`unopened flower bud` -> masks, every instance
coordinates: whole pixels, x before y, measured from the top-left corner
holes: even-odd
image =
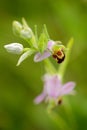
[[[13,43],[5,45],[4,44],[4,48],[8,51],[7,52],[15,54],[21,54],[23,52],[23,48],[24,49],[22,44],[18,43]]]
[[[27,38],[28,39],[32,37],[31,33],[31,29],[27,28],[24,29],[23,28],[20,32],[20,35],[21,37],[26,39]]]
[[[21,30],[22,30],[22,24],[17,21],[14,21],[13,24],[13,32],[17,35],[19,35]]]
[[[13,32],[17,35],[24,39],[30,39],[33,35],[31,28],[29,28],[29,27],[24,25],[23,23],[23,25],[17,21],[14,21],[13,24]]]

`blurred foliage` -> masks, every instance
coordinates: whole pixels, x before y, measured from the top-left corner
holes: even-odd
[[[42,90],[43,84],[41,80],[41,77],[44,73],[43,67],[43,63],[33,63],[33,56],[29,58],[25,61],[18,67],[16,67],[18,56],[13,55],[9,54],[4,50],[3,45],[9,43],[16,42],[23,43],[24,47],[28,44],[26,42],[13,35],[12,28],[12,20],[20,20],[24,16],[27,21],[32,29],[36,23],[38,26],[38,31],[40,32],[43,24],[45,23],[47,25],[48,31],[52,39],[57,40],[61,40],[65,45],[73,35],[75,42],[72,52],[70,61],[65,75],[64,82],[71,80],[76,81],[77,85],[76,87],[77,93],[75,97],[69,97],[69,103],[71,107],[77,125],[74,126],[74,122],[71,119],[70,111],[70,107],[66,104],[61,106],[58,106],[55,111],[60,115],[68,122],[68,120],[72,122],[70,126],[72,129],[73,125],[77,130],[83,130],[81,129],[87,130],[87,76],[86,78],[87,68],[86,70],[87,63],[86,59],[87,43],[87,0],[35,0],[37,1],[31,0],[13,0],[15,1],[9,0],[1,0],[0,3],[0,130],[57,130],[58,128],[57,124],[51,120],[46,111],[46,105],[43,103],[39,105],[34,105],[33,100]],[[65,105],[67,112],[63,109]],[[57,67],[60,65],[55,63]]]

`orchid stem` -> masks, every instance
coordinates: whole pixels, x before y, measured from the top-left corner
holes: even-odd
[[[44,60],[46,73],[47,72],[53,74],[57,73],[56,72],[56,69],[55,68],[49,59],[45,59],[47,60]]]
[[[60,130],[70,130],[70,129],[65,121],[66,120],[62,120],[64,119],[60,117],[62,116],[57,115],[54,111],[48,111],[48,115],[51,119],[58,127]]]

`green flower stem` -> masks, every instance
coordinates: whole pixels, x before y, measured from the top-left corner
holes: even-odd
[[[59,115],[55,113],[56,112],[52,110],[54,109],[56,105],[54,101],[55,100],[50,100],[49,104],[47,108],[48,115],[51,119],[58,127],[59,128],[61,129],[59,130],[70,130],[69,127],[69,126],[63,118]]]
[[[34,35],[33,33],[31,38],[26,38],[20,37],[22,38],[28,43],[30,47],[35,49],[38,50],[37,42]]]
[[[65,73],[66,69],[66,68],[68,64],[70,56],[71,51],[73,44],[73,40],[74,42],[73,38],[71,38],[67,45],[67,48],[70,50],[67,50],[65,60],[59,67],[58,70],[58,76],[59,74],[62,80]]]
[[[30,45],[28,46],[32,47],[32,43],[30,39],[28,39],[22,38]]]
[[[45,69],[47,73],[54,74],[57,72],[57,71],[53,65],[48,58],[45,60],[44,61],[45,65]]]
[[[55,124],[57,125],[60,130],[71,130],[68,125],[65,121],[66,120],[62,120],[64,119],[59,115],[58,115],[53,111],[48,111],[48,115]]]
[[[32,50],[32,53],[34,53],[38,51],[34,48],[30,49],[32,48],[24,48],[23,52],[21,53],[24,53],[28,51]]]

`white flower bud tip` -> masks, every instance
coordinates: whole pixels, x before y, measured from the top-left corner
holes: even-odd
[[[22,29],[20,33],[21,35],[21,37],[27,38],[31,38],[32,37],[31,34],[31,30],[29,29]]]
[[[12,43],[10,44],[4,45],[4,47],[7,51],[7,52],[15,54],[21,54],[23,50],[24,49],[22,44],[18,43]]]
[[[13,21],[13,27],[16,29],[21,30],[22,28],[22,24],[17,21]]]

